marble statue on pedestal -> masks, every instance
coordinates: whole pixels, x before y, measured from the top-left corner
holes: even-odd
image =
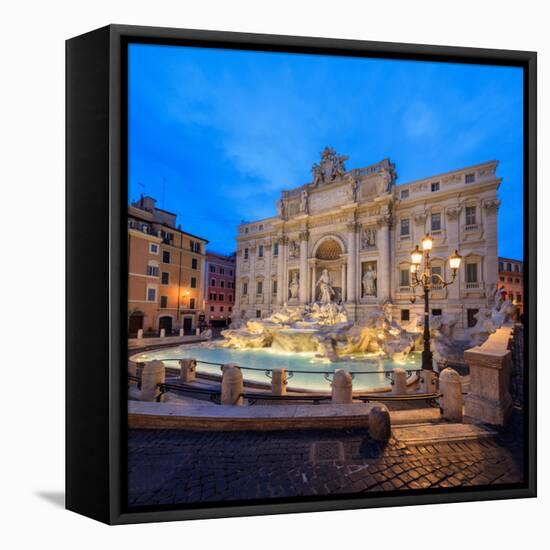
[[[321,294],[320,299],[321,304],[326,304],[331,303],[332,297],[335,293],[330,283],[331,283],[330,277],[327,269],[324,269],[320,278],[316,285],[320,287]]]
[[[292,279],[289,285],[290,297],[290,299],[296,299],[298,298],[299,286],[299,277],[298,273],[294,273],[292,277]]]
[[[375,269],[374,270],[372,265],[368,265],[367,270],[363,276],[362,282],[363,288],[363,296],[376,296],[377,292],[376,289],[377,273]]]

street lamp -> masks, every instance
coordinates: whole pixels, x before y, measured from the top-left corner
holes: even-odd
[[[448,258],[452,276],[451,281],[445,281],[441,275],[437,273],[432,273],[431,266],[430,252],[433,247],[433,240],[430,235],[426,235],[422,241],[422,251],[417,245],[411,253],[411,264],[410,268],[411,278],[411,286],[414,290],[411,299],[412,304],[416,301],[415,288],[421,286],[424,293],[424,325],[423,338],[424,346],[422,354],[422,369],[427,370],[433,370],[433,362],[430,344],[429,315],[429,295],[434,284],[439,286],[446,287],[454,283],[462,259],[457,250]],[[424,260],[424,265],[421,273],[421,269],[422,260]]]

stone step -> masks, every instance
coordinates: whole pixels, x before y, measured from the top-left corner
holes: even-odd
[[[476,440],[495,436],[496,432],[478,424],[448,423],[441,422],[439,423],[428,423],[412,425],[395,426],[392,430],[393,435],[399,442],[410,444],[417,444]]]
[[[441,416],[439,408],[428,407],[430,408],[426,408],[409,410],[402,410],[390,411],[390,415],[392,426],[401,425],[413,425],[423,423],[436,423],[441,421]]]

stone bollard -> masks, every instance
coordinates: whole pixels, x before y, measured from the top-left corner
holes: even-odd
[[[272,394],[276,396],[281,396],[286,395],[287,387],[287,376],[286,369],[282,368],[276,368],[272,370],[272,380],[271,384],[272,390]]]
[[[200,336],[200,334],[201,332],[199,327],[197,327],[195,331],[196,336]]]
[[[436,392],[437,386],[436,384],[437,380],[437,376],[435,372],[430,370],[424,370],[419,373],[420,379],[420,389],[421,393],[431,394]]]
[[[137,339],[143,339],[143,329],[138,329],[137,334]]]
[[[137,365],[136,363],[132,361],[128,361],[128,375],[131,376],[136,377],[137,375]],[[137,385],[137,381],[133,380],[128,380],[128,386],[133,385]]]
[[[398,395],[402,395],[407,393],[407,375],[406,371],[402,368],[393,368],[393,384],[392,393]]]
[[[166,332],[164,328],[160,330],[160,338],[165,338],[166,334]]]
[[[231,363],[222,366],[223,371],[221,389],[221,405],[243,405],[243,398],[241,394],[243,393],[243,377],[241,369],[236,365]]]
[[[192,358],[186,358],[179,361],[180,369],[180,377],[181,381],[188,383],[195,381],[196,375],[196,368],[197,364],[196,359]]]
[[[145,363],[142,372],[142,378],[140,399],[143,401],[154,401],[159,394],[158,384],[161,384],[165,382],[165,367],[162,361],[156,360]]]
[[[374,403],[369,413],[368,419],[369,431],[371,438],[377,441],[388,441],[391,436],[391,422],[388,409],[383,405],[379,403]]]
[[[463,417],[463,409],[462,386],[459,374],[454,369],[447,367],[441,373],[439,379],[439,390],[442,395],[440,399],[440,405],[443,418],[454,421],[462,421]]]
[[[179,336],[182,337],[184,336],[184,330],[185,329],[181,328],[179,330]]]
[[[332,404],[352,404],[352,377],[350,373],[343,369],[337,369],[334,373],[332,384]]]

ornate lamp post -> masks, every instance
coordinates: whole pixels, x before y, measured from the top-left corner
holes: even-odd
[[[450,281],[445,281],[442,276],[437,273],[432,273],[431,266],[430,252],[433,246],[433,240],[430,235],[426,235],[422,241],[422,250],[417,246],[411,253],[411,264],[410,268],[411,278],[411,286],[413,289],[412,303],[416,302],[415,288],[421,286],[424,293],[424,327],[423,336],[424,346],[422,354],[422,369],[429,370],[433,370],[432,352],[430,345],[429,312],[429,295],[434,284],[439,286],[445,287],[454,283],[462,259],[457,250],[449,257],[449,264],[452,273],[452,277]],[[421,264],[424,259],[423,269],[421,272]]]

